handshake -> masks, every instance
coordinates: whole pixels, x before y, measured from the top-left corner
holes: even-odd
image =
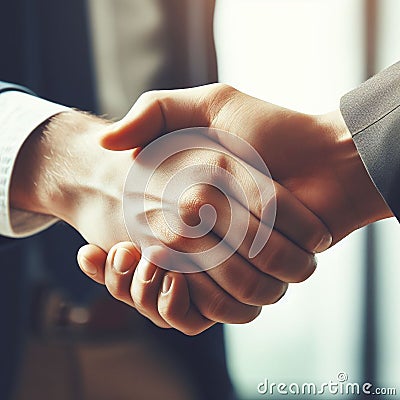
[[[15,171],[11,191],[13,207],[53,216],[65,221],[77,229],[90,244],[79,249],[78,260],[81,269],[96,282],[104,284],[114,297],[134,307],[160,327],[177,329],[189,335],[198,334],[217,322],[246,323],[257,317],[262,306],[276,302],[285,294],[289,283],[305,281],[316,268],[315,253],[324,251],[358,228],[393,215],[368,175],[339,110],[320,116],[302,114],[250,97],[222,83],[184,90],[151,92],[142,95],[124,119],[114,123],[76,111],[62,113],[52,118],[29,138],[22,149]],[[33,174],[27,182],[26,171]],[[195,127],[194,133],[183,129]]]

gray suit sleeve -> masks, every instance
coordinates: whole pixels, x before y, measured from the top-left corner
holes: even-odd
[[[357,88],[342,97],[340,106],[343,117],[351,133],[356,146],[364,164],[374,183],[398,220],[400,221],[400,61],[376,75]]]

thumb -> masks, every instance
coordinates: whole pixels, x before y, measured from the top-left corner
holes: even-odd
[[[172,131],[192,127],[204,127],[209,126],[215,113],[219,111],[221,106],[216,98],[223,100],[225,96],[220,96],[220,92],[224,90],[225,85],[216,84],[176,90],[154,91],[144,93],[125,116],[119,121],[109,126],[106,131],[101,134],[100,141],[101,146],[110,150],[126,150],[144,146],[156,138]]]
[[[107,255],[107,253],[99,247],[95,245],[91,244],[87,244],[80,248],[77,254],[77,259],[79,266],[83,272],[96,282],[104,285],[104,271]]]

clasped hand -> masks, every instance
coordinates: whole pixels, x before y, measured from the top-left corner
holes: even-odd
[[[167,246],[188,253],[189,257],[175,262],[188,263],[191,253],[203,251],[217,244],[226,233],[231,222],[235,223],[241,214],[250,221],[243,242],[229,258],[213,268],[214,259],[197,257],[196,261],[190,260],[201,272],[184,274],[159,268],[160,262],[150,262],[152,256],[156,260],[166,259],[168,255],[164,248],[152,247],[149,251],[140,241],[119,243],[110,249],[108,256],[100,247],[90,246],[81,249],[78,259],[83,270],[89,263],[95,273],[88,274],[98,282],[105,284],[114,297],[134,307],[158,325],[164,327],[174,327],[188,334],[197,334],[216,322],[239,323],[249,322],[259,314],[262,305],[274,303],[283,296],[289,283],[303,281],[312,274],[316,265],[314,253],[325,249],[331,245],[331,236],[325,224],[291,192],[278,182],[264,179],[258,171],[259,186],[273,185],[276,195],[277,213],[272,232],[265,228],[265,235],[271,235],[255,258],[249,258],[249,250],[261,222],[263,209],[254,178],[247,173],[253,160],[249,157],[240,167],[229,158],[230,149],[234,147],[227,135],[216,138],[226,150],[225,154],[196,149],[188,150],[166,160],[152,177],[147,195],[158,200],[161,196],[160,189],[167,180],[181,169],[196,163],[223,169],[240,181],[240,186],[246,190],[249,207],[244,207],[235,195],[231,193],[234,203],[228,201],[223,193],[213,185],[195,183],[186,193],[178,211],[189,224],[197,224],[202,206],[209,205],[215,207],[217,219],[212,231],[202,237],[190,239],[172,232],[163,224],[161,203],[152,206],[150,214],[152,229]],[[102,138],[102,144],[109,149],[122,150],[143,146],[163,133],[191,126],[207,126],[229,130],[234,119],[224,108],[229,97],[223,100],[221,94],[232,89],[217,85],[207,87],[173,92],[149,93],[142,96],[126,117],[118,123],[108,126]],[[252,132],[254,139],[258,133],[252,126],[254,116],[249,114],[241,124],[240,131],[235,127],[233,132]],[[99,244],[105,251],[115,243],[103,244],[97,236],[77,226],[89,242]],[[205,97],[199,109],[185,110],[190,106],[184,99],[191,98],[197,101],[201,95]],[[212,110],[210,102],[221,96],[220,111],[215,115],[211,115]],[[139,153],[137,149],[132,156],[137,157]],[[139,178],[141,173],[139,169],[135,172]],[[146,257],[139,256],[147,250]],[[177,264],[173,270],[181,270]],[[278,107],[275,113],[282,112]],[[232,203],[237,206],[232,210]]]
[[[94,280],[105,285],[114,297],[134,307],[160,327],[173,327],[189,335],[197,334],[217,322],[246,323],[257,317],[263,305],[274,303],[284,295],[289,283],[303,281],[312,274],[316,266],[314,254],[325,250],[357,228],[375,220],[390,216],[390,212],[369,178],[355,148],[350,135],[338,111],[322,116],[310,116],[282,108],[245,95],[226,85],[217,84],[198,88],[173,91],[150,92],[143,95],[123,120],[105,127],[100,140],[102,147],[125,155],[129,149],[136,149],[130,154],[134,159],[146,144],[169,132],[190,127],[210,127],[230,132],[251,144],[270,168],[276,199],[276,217],[267,242],[255,257],[249,257],[249,250],[259,226],[264,223],[262,216],[263,208],[251,177],[245,171],[254,167],[251,158],[243,161],[242,168],[238,167],[227,154],[216,155],[189,149],[178,156],[167,159],[154,176],[155,185],[150,185],[150,194],[160,199],[159,184],[166,181],[171,174],[199,159],[205,165],[213,165],[226,171],[240,181],[250,201],[250,206],[246,209],[235,194],[230,193],[237,207],[233,210],[225,195],[211,185],[197,184],[188,191],[178,211],[189,224],[197,224],[201,206],[212,205],[217,212],[217,220],[212,230],[202,237],[190,239],[171,233],[160,215],[163,209],[160,205],[151,210],[153,229],[165,245],[188,254],[203,251],[216,243],[226,233],[230,221],[239,214],[250,221],[243,241],[229,258],[213,268],[208,267],[214,260],[205,258],[190,261],[200,272],[184,274],[159,267],[160,263],[150,261],[167,259],[168,253],[161,247],[153,247],[149,251],[139,240],[129,241],[125,230],[121,229],[106,242],[101,230],[86,229],[82,224],[74,224],[91,244],[82,248],[78,254],[78,261],[82,269]],[[227,135],[215,138],[228,152],[236,153]],[[145,251],[154,253],[141,256]]]

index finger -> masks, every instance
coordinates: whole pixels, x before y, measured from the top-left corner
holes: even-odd
[[[235,92],[239,92],[225,84],[213,84],[187,89],[182,89],[171,91],[153,91],[147,92],[142,95],[123,119],[107,127],[106,131],[101,134],[100,143],[104,148],[112,150],[126,150],[144,146],[156,138],[166,133],[190,127],[207,127],[211,125],[214,117]]]

